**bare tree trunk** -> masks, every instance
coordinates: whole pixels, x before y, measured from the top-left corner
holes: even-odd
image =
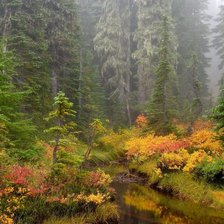
[[[52,93],[53,97],[56,96],[56,95],[58,91],[58,81],[57,72],[55,70],[54,64],[52,67]]]
[[[12,15],[11,8],[7,7],[9,6],[7,4],[5,7],[3,20],[4,22],[2,33],[2,38],[3,38],[5,42],[4,41],[3,52],[6,53],[7,51],[7,35],[9,31],[9,29],[11,25],[11,19]]]
[[[129,125],[130,127],[132,124],[131,114],[130,107],[130,87],[131,83],[130,85],[131,66],[131,33],[131,4],[130,0],[128,0],[128,11],[129,13],[127,23],[128,21],[128,33],[127,50],[127,59],[128,71],[126,81],[126,107],[128,119]]]

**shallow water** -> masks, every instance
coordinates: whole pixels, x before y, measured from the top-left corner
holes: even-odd
[[[116,190],[117,194],[117,199],[119,206],[120,214],[121,218],[119,223],[122,224],[224,224],[224,212],[191,203],[178,200],[172,198],[159,193],[155,191],[136,184],[124,184],[114,183],[113,186]]]

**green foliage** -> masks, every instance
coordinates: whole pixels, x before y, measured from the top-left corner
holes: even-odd
[[[76,125],[73,121],[70,121],[70,117],[74,117],[76,113],[73,109],[72,111],[73,104],[65,95],[64,93],[60,91],[54,99],[54,105],[53,103],[54,108],[49,114],[49,116],[45,119],[48,121],[52,120],[55,122],[55,126],[52,127],[44,131],[51,133],[53,133],[54,137],[54,143],[53,158],[53,162],[57,162],[57,152],[61,144],[62,141],[63,143],[63,138],[65,138],[69,133],[74,132],[74,129]]]
[[[200,178],[202,178],[211,183],[213,183],[224,184],[224,163],[223,159],[215,159],[215,160],[211,162],[205,161],[197,165],[196,169],[195,170],[195,174]]]
[[[45,150],[43,147],[37,144],[33,143],[33,144],[26,148],[27,149],[22,150],[18,150],[14,149],[10,150],[9,155],[12,157],[16,158],[21,162],[29,162],[33,164],[37,163],[42,160]]]
[[[218,133],[220,139],[224,144],[224,99],[221,99],[220,103],[219,104],[213,111],[212,117],[216,123],[216,130]]]
[[[89,125],[89,127],[86,133],[88,148],[85,154],[85,159],[86,161],[89,157],[91,152],[94,147],[94,145],[96,142],[97,138],[101,135],[106,131],[105,127],[104,127],[102,122],[98,119],[94,119]]]
[[[3,47],[4,49],[4,42],[1,42],[0,45],[0,102],[0,125],[1,133],[0,135],[2,147],[12,149],[22,153],[31,147],[35,139],[34,134],[35,128],[30,120],[28,120],[24,113],[20,112],[23,110],[21,106],[24,101],[24,96],[25,98],[26,93],[18,91],[12,81],[14,77],[16,64],[15,59],[12,52],[4,52]]]
[[[74,153],[70,153],[63,150],[60,150],[57,154],[57,159],[58,163],[59,163],[72,166],[78,167],[82,164],[83,160],[83,157],[75,154]]]
[[[176,106],[177,83],[175,70],[174,66],[175,60],[175,48],[173,40],[173,28],[170,21],[170,17],[164,16],[161,23],[161,35],[159,55],[159,61],[158,66],[156,70],[156,78],[154,91],[151,104],[149,110],[149,119],[151,124],[154,128],[157,133],[164,134],[170,133],[172,130],[172,126],[171,121],[175,114]]]
[[[121,116],[122,118],[121,122],[131,124],[130,105],[129,106],[130,96],[130,83],[131,71],[130,62],[131,58],[130,51],[131,45],[130,20],[130,1],[117,1],[105,0],[102,4],[102,14],[96,27],[97,29],[97,33],[94,39],[94,43],[95,49],[100,59],[100,69],[103,76],[103,82],[105,90],[105,94],[108,99],[106,103],[108,108],[108,115],[113,123],[120,122],[116,119]],[[110,113],[113,111],[115,113]]]

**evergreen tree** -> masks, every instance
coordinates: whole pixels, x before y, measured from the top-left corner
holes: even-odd
[[[53,161],[53,163],[57,163],[57,152],[59,149],[62,140],[72,131],[73,131],[76,124],[69,119],[69,117],[74,117],[76,113],[73,109],[72,111],[73,104],[65,95],[64,93],[60,91],[54,99],[54,109],[50,112],[48,117],[45,119],[48,121],[53,120],[55,126],[51,127],[50,129],[46,130],[46,132],[53,133],[54,137]]]
[[[175,53],[175,46],[173,37],[172,26],[170,22],[170,18],[165,15],[162,20],[161,37],[160,41],[159,56],[158,54],[159,60],[158,66],[156,69],[156,77],[155,84],[152,101],[150,107],[149,113],[150,117],[150,122],[156,132],[160,134],[165,134],[169,133],[172,129],[172,118],[174,118],[176,108],[177,108],[176,102],[177,92],[177,83],[175,69],[174,64],[176,56]]]
[[[104,109],[105,101],[104,92],[102,84],[102,78],[100,74],[99,70],[96,64],[94,48],[93,39],[96,34],[96,24],[100,18],[101,12],[101,8],[99,2],[97,1],[79,0],[79,14],[81,35],[80,40],[80,69],[79,74],[78,95],[78,99],[77,118],[79,123],[79,127],[85,129],[86,127],[93,119],[101,117],[102,119],[104,116]]]
[[[51,79],[51,85],[52,95],[55,96],[59,90],[64,91],[66,95],[70,98],[74,98],[74,94],[77,94],[78,88],[79,66],[80,66],[79,61],[80,45],[79,47],[80,35],[80,28],[78,22],[78,15],[77,6],[73,0],[50,0],[46,2],[45,8],[47,12],[48,18],[48,22],[46,30],[46,36],[48,43],[48,48],[51,59],[50,67]]]
[[[14,77],[14,81],[18,88],[22,90],[29,90],[31,93],[27,99],[24,109],[26,112],[32,114],[32,118],[39,124],[41,124],[42,116],[48,111],[49,99],[50,80],[48,75],[49,73],[49,59],[47,42],[45,38],[46,20],[46,14],[44,8],[44,1],[31,1],[23,0],[17,1],[11,0],[13,1],[3,1],[0,7],[0,9],[3,13],[1,18],[1,22],[3,29],[1,32],[2,37],[6,40],[5,42],[4,51],[13,50],[18,61],[18,65],[16,68],[18,76]]]
[[[205,69],[209,66],[209,59],[205,56],[208,51],[208,35],[209,31],[208,26],[208,17],[206,13],[207,6],[208,2],[200,0],[173,0],[173,16],[175,20],[176,24],[176,32],[178,40],[178,58],[177,73],[179,82],[180,92],[180,98],[181,112],[183,110],[182,119],[185,119],[193,101],[195,97],[194,85],[192,81],[192,74],[189,74],[189,65],[192,59],[193,54],[197,59],[197,78],[201,88],[197,90],[201,101],[203,106],[203,112],[208,105],[209,98],[208,87],[208,76]]]
[[[97,25],[97,33],[94,39],[95,49],[98,54],[100,62],[101,71],[105,88],[106,96],[108,100],[107,109],[108,107],[108,114],[110,118],[113,122],[118,122],[121,124],[123,119],[127,121],[131,125],[130,97],[130,78],[131,74],[130,67],[130,11],[130,7],[131,1],[106,0],[102,2],[102,6],[103,12],[101,17]],[[118,117],[122,120],[120,120],[114,117]],[[126,14],[127,18],[123,18]],[[127,119],[124,119],[126,115]]]
[[[4,50],[13,50],[18,61],[18,65],[16,69],[18,74],[13,80],[19,89],[23,90],[27,90],[31,93],[24,104],[24,111],[31,115],[37,125],[42,125],[42,117],[46,115],[50,108],[51,103],[58,90],[63,90],[70,98],[77,99],[78,91],[79,61],[79,50],[80,32],[79,28],[77,6],[73,0],[51,0],[47,1],[43,0],[32,1],[24,0],[16,0],[6,1],[4,0],[0,2],[0,22],[1,24],[0,35],[6,39]]]
[[[137,48],[133,54],[133,57],[136,61],[138,66],[137,70],[138,84],[138,102],[142,108],[148,101],[151,96],[154,84],[155,78],[155,74],[154,69],[158,60],[157,56],[158,56],[159,31],[158,27],[159,27],[163,11],[170,3],[170,1],[162,1],[140,0],[135,3],[137,7],[137,28],[134,33],[134,39],[137,44]]]
[[[220,101],[219,105],[214,109],[212,117],[215,120],[216,124],[216,130],[218,133],[220,139],[224,144],[224,101],[223,97]]]
[[[10,149],[6,152],[12,153],[14,157],[18,157],[19,160],[24,159],[19,157],[28,150],[31,150],[34,139],[34,134],[35,128],[32,124],[30,120],[28,120],[22,112],[23,108],[21,106],[25,96],[25,93],[18,91],[15,85],[13,85],[12,80],[15,74],[15,68],[17,64],[11,52],[4,52],[4,48],[5,44],[1,41],[0,48],[0,126],[1,130],[0,139],[2,140],[1,144],[3,144],[5,148]]]

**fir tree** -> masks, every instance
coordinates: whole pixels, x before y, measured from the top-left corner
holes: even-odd
[[[151,103],[149,112],[150,116],[150,122],[156,132],[160,134],[166,134],[171,131],[172,119],[174,117],[176,108],[177,85],[176,81],[176,76],[174,64],[175,58],[175,52],[173,48],[172,50],[173,42],[172,31],[172,27],[168,16],[164,16],[162,20],[161,36],[160,43],[159,56],[158,54],[159,60],[158,66],[156,69],[156,77],[155,84],[152,101]]]
[[[214,109],[212,117],[216,123],[216,130],[219,136],[219,138],[224,144],[224,100],[223,97],[220,101],[219,105]]]
[[[154,68],[158,60],[158,51],[159,35],[159,31],[158,27],[159,27],[162,15],[164,8],[169,7],[167,4],[170,4],[170,1],[162,1],[140,0],[135,3],[137,7],[137,16],[136,14],[137,22],[137,28],[134,33],[134,40],[137,44],[137,49],[133,52],[133,57],[136,61],[138,68],[137,67],[138,87],[138,102],[142,108],[148,101],[151,96],[154,84],[155,79],[155,75]]]
[[[53,161],[53,163],[57,163],[57,152],[59,149],[61,142],[66,136],[69,133],[74,130],[74,128],[76,124],[69,119],[70,117],[74,117],[76,113],[73,109],[72,111],[73,104],[65,95],[64,93],[60,91],[54,99],[54,110],[51,111],[46,119],[48,121],[53,120],[55,126],[51,127],[50,129],[46,130],[46,132],[53,133],[54,137]]]
[[[22,106],[26,93],[18,91],[15,85],[13,85],[12,81],[15,75],[15,69],[17,64],[15,58],[11,52],[4,52],[5,43],[1,42],[0,45],[0,124],[1,132],[0,137],[2,141],[1,143],[8,149],[7,153],[12,153],[14,157],[18,157],[20,160],[24,159],[20,157],[26,150],[31,150],[34,139],[34,134],[35,128],[30,120],[29,121],[23,112],[22,114]]]

